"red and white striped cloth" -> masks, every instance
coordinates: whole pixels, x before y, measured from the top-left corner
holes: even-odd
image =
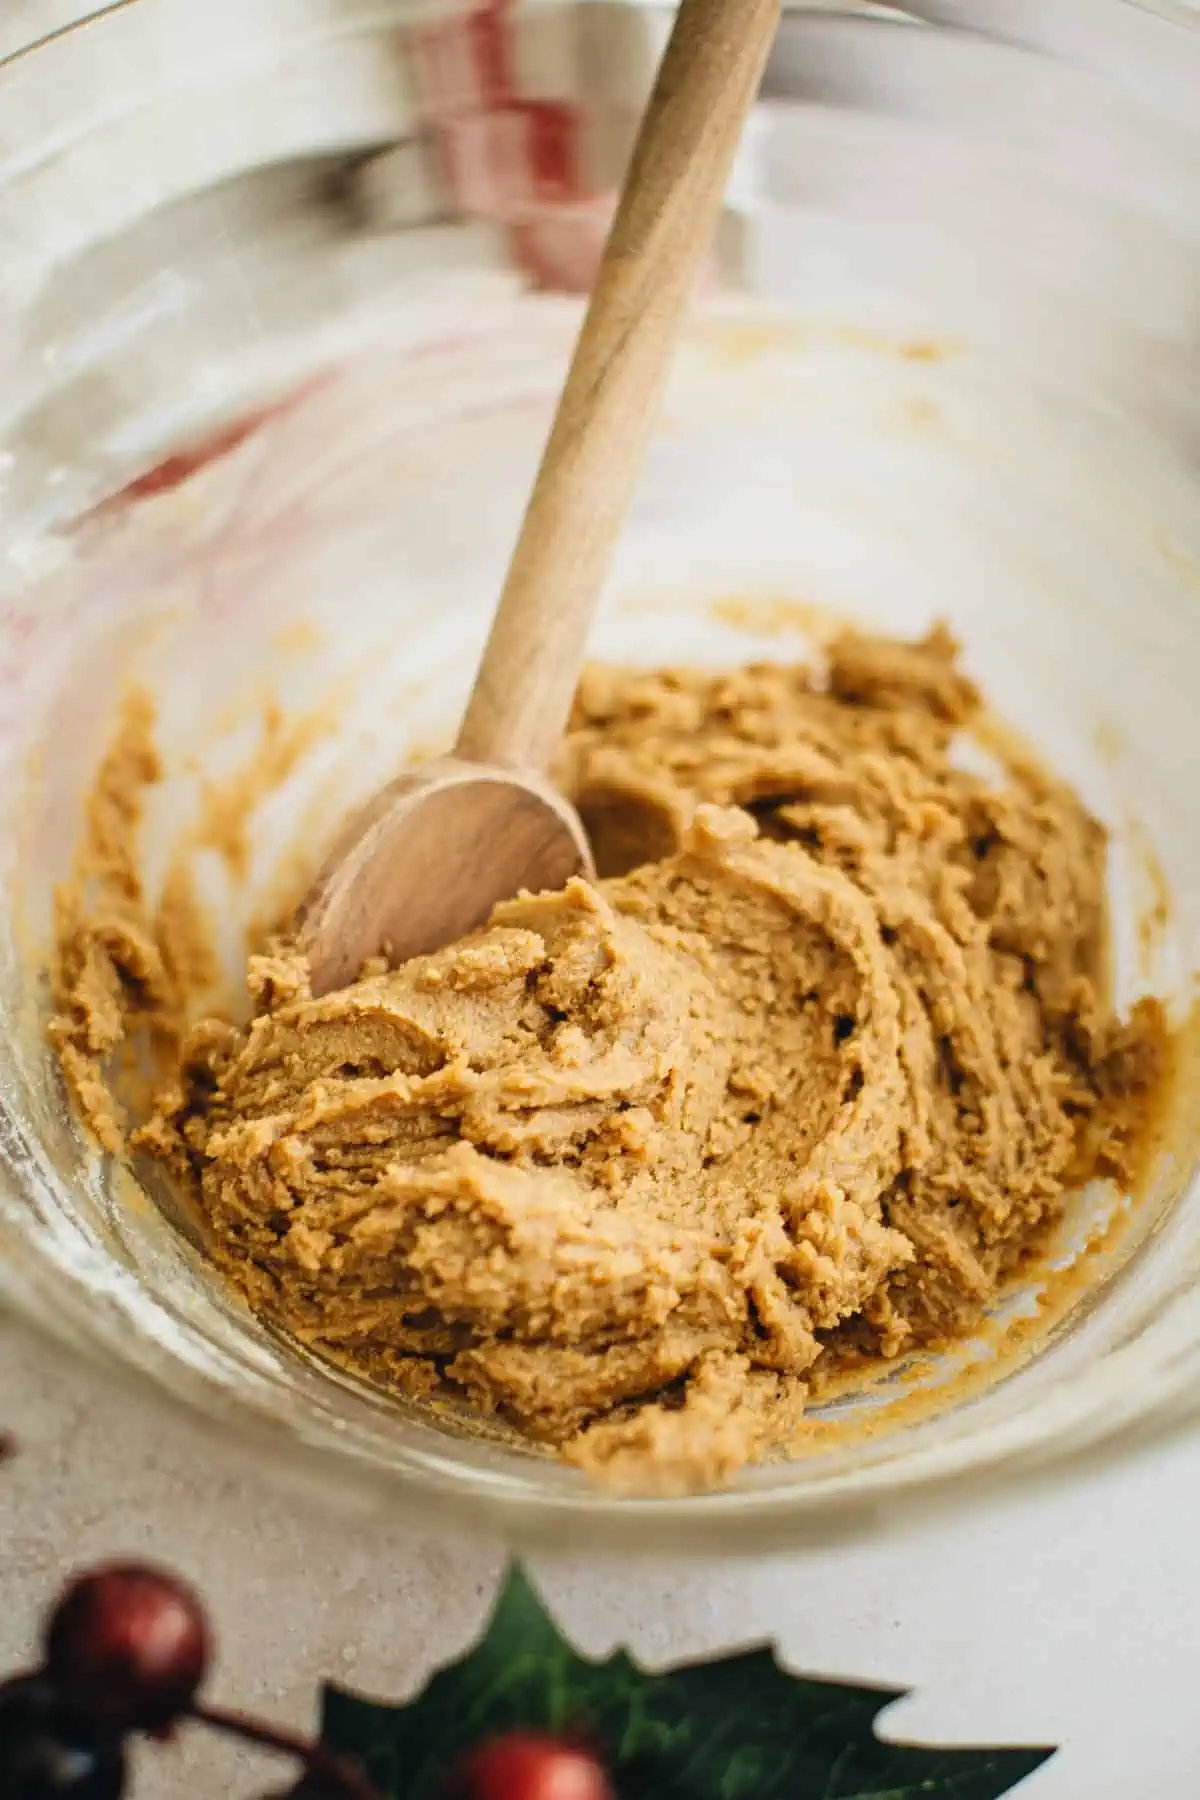
[[[514,258],[542,286],[583,292],[590,286],[611,217],[613,194],[596,188],[588,178],[584,115],[574,96],[579,87],[580,9],[556,0],[471,0],[447,8],[447,16],[411,28],[408,38],[421,116],[435,143],[443,189],[453,211],[499,223],[509,231]]]

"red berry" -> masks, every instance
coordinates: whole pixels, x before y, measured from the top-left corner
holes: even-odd
[[[460,1764],[450,1790],[460,1800],[615,1800],[605,1770],[589,1750],[548,1734],[516,1732],[485,1742]]]
[[[46,1668],[70,1713],[98,1730],[118,1736],[130,1731],[163,1733],[189,1709],[208,1668],[211,1641],[203,1606],[189,1588],[173,1576],[146,1566],[113,1564],[88,1573],[72,1583],[50,1618],[46,1636]]]

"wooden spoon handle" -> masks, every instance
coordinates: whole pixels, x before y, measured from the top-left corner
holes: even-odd
[[[547,767],[565,728],[592,618],[641,467],[684,312],[715,228],[738,141],[760,82],[781,10],[781,0],[683,0],[645,118],[589,308],[459,738],[458,755],[467,760],[535,770]]]

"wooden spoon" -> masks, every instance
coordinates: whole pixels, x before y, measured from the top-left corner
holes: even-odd
[[[715,227],[742,127],[756,94],[781,12],[781,0],[683,0],[638,141],[589,308],[454,754],[405,773],[354,819],[300,909],[297,932],[318,995],[346,986],[381,949],[396,963],[461,937],[485,922],[495,904],[522,891],[555,889],[593,864],[579,815],[544,779],[568,718],[591,622],[636,482],[687,303]]]

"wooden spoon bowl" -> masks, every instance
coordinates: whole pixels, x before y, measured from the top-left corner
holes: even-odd
[[[495,905],[524,889],[540,891],[562,888],[574,875],[594,873],[586,832],[574,808],[543,778],[443,757],[391,783],[353,823],[308,894],[299,918],[299,937],[308,954],[313,992],[319,996],[354,982],[367,960],[382,951],[394,965],[459,939],[486,923]]]

